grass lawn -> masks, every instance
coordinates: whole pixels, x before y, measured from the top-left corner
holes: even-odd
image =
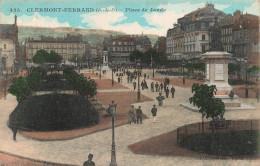
[[[209,133],[207,133],[203,134],[203,137],[199,134],[192,135],[185,138],[181,141],[181,146],[190,150],[202,153],[205,153],[213,155],[218,155],[236,157],[259,157],[259,131],[257,130],[237,130],[239,131],[234,131],[215,133],[214,136],[214,140],[213,138],[213,134]]]
[[[10,114],[9,119],[9,126],[17,126],[18,130],[29,131],[58,131],[76,129],[94,125],[98,124],[99,120],[99,114],[89,101],[82,97],[74,95],[62,94],[45,94],[47,95],[33,96],[22,102],[18,104],[14,111]]]

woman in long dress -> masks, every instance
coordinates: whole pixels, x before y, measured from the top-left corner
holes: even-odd
[[[129,111],[129,120],[128,121],[130,125],[132,122],[136,123],[135,113],[134,109],[135,110],[133,105],[131,105],[131,109]]]

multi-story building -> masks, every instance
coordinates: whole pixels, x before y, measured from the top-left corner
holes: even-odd
[[[249,65],[255,65],[259,66],[259,17],[254,15],[249,14],[245,14],[243,15],[239,15],[241,16],[237,19],[235,21],[232,28],[233,34],[232,38],[233,36],[232,45],[234,58],[238,59],[238,60],[242,58],[247,60]]]
[[[143,52],[144,52],[151,48],[151,43],[150,39],[146,36],[142,36],[144,35],[140,36],[134,36],[136,40],[136,50]]]
[[[133,51],[137,50],[143,52],[147,51],[150,47],[151,49],[151,43],[148,37],[146,36],[122,35],[124,36],[114,36],[116,37],[110,36],[109,38],[105,38],[103,43],[104,47],[104,49],[108,49],[109,63],[119,64],[126,63],[130,63],[129,56]]]
[[[154,48],[157,52],[165,54],[166,52],[166,37],[161,36],[163,37],[158,37],[158,39],[155,44],[154,47]]]
[[[216,17],[220,18],[226,16],[223,12],[214,8],[214,5],[210,4],[206,4],[204,8],[199,9],[188,14],[183,17],[178,19],[178,23],[174,24],[174,28],[167,30],[166,43],[166,53],[169,59],[174,59],[179,60],[184,58],[187,59],[197,59],[201,57],[201,54],[209,50],[209,29],[211,25],[214,21]]]
[[[82,35],[73,36],[68,34],[67,36],[63,38],[59,37],[58,38],[46,37],[41,36],[40,40],[36,40],[29,38],[27,39],[26,44],[26,57],[28,62],[32,62],[32,59],[34,55],[35,55],[37,51],[42,49],[47,51],[48,53],[52,50],[62,56],[63,60],[71,61],[75,61],[75,59],[81,59],[85,53],[85,49],[86,45],[83,43],[82,39]]]
[[[235,19],[236,17],[237,19],[237,14],[240,12],[238,11],[234,13],[234,16],[230,15],[230,14],[226,16],[220,20],[219,19],[220,24],[221,28],[220,26],[221,34],[221,40],[223,47],[224,51],[231,53],[232,53],[232,42],[233,30],[232,30]]]
[[[5,62],[7,62],[11,61],[14,57],[13,56],[15,56],[15,59],[15,61],[12,60],[12,62],[13,63],[11,68],[13,69],[14,67],[19,65],[19,50],[18,35],[17,18],[17,16],[15,16],[15,19],[14,24],[0,24],[0,38],[4,44],[1,46],[3,47],[2,51],[4,51],[5,45],[8,50],[13,50],[12,53],[8,54],[10,53],[6,54],[12,56],[13,57],[7,57],[6,58],[7,61],[3,62],[7,65],[11,65],[8,63]],[[1,66],[4,65],[2,61],[1,60],[3,59],[0,59],[0,64]],[[14,52],[15,55],[13,55]],[[10,68],[9,66],[8,68]],[[1,71],[0,73],[2,73]]]
[[[1,72],[0,75],[2,75],[4,70],[5,71],[6,71],[8,75],[14,72],[14,68],[15,54],[15,45],[13,41],[9,39],[0,39],[0,59],[1,64],[0,69]]]

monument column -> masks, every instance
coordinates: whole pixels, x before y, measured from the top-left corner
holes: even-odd
[[[206,79],[205,84],[209,85],[216,85],[217,90],[215,96],[217,98],[221,98],[223,102],[224,102],[226,107],[240,107],[241,103],[237,100],[238,96],[234,94],[234,98],[230,99],[229,95],[233,87],[229,85],[228,80],[228,63],[232,56],[232,54],[225,52],[217,51],[213,51],[211,52],[206,52],[206,53],[202,55],[202,59],[204,60],[206,69]]]
[[[228,95],[232,89],[232,88],[228,83],[228,62],[231,58],[232,54],[225,52],[219,52],[213,51],[215,52],[208,52],[202,55],[202,59],[203,59],[205,63],[206,75],[205,84],[209,85],[216,85],[217,89],[217,94],[215,95]]]

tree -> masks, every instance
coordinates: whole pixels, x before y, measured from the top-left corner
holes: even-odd
[[[33,62],[38,64],[49,63],[57,63],[61,62],[62,58],[61,56],[54,51],[52,50],[49,54],[47,51],[43,50],[38,50],[40,51],[37,51],[33,58]]]
[[[194,96],[189,98],[190,103],[193,103],[193,105],[198,107],[199,108],[199,112],[201,112],[202,116],[202,132],[204,132],[204,126],[203,119],[206,114],[206,118],[212,117],[213,122],[216,117],[221,116],[223,117],[225,110],[225,106],[221,99],[215,98],[214,95],[215,94],[217,90],[215,85],[213,85],[209,86],[205,84],[201,85],[197,84],[193,84],[192,87],[192,94],[194,91]],[[212,132],[214,131],[214,127],[212,127]]]
[[[141,62],[144,55],[141,51],[135,50],[137,51],[133,51],[130,55],[129,57],[131,62],[136,62],[137,59],[141,59]]]
[[[97,90],[96,84],[94,80],[88,80],[83,76],[79,74],[72,69],[68,68],[66,69],[65,69],[63,74],[65,79],[72,84],[74,88],[79,94],[79,95],[84,96],[94,96],[96,94]]]
[[[20,77],[15,79],[14,80],[12,85],[9,89],[8,92],[15,96],[16,96],[17,101],[20,102],[27,98],[27,97],[31,95],[32,92],[27,79],[22,77]]]
[[[48,57],[48,52],[46,50],[40,49],[42,50],[37,51],[35,55],[33,57],[33,62],[39,64],[43,64],[46,60],[47,55]]]
[[[234,74],[236,72],[240,71],[240,65],[230,63],[229,65],[228,63],[228,72],[229,76],[230,74]]]
[[[42,68],[38,67],[34,69],[26,78],[27,81],[29,86],[31,89],[32,90],[34,91],[38,89],[40,85],[40,82],[44,79],[46,75],[46,70],[45,72]]]

